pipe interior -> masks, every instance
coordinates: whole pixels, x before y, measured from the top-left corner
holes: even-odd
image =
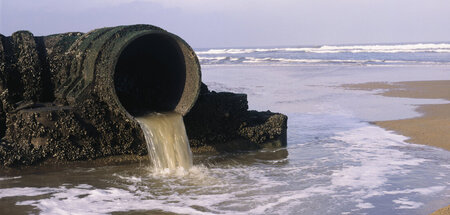
[[[170,35],[159,33],[155,33],[139,37],[128,44],[121,53],[117,62],[114,77],[114,84],[117,96],[123,107],[132,115],[136,117],[151,112],[162,112],[173,111],[181,99],[186,79],[186,68],[182,51],[176,41]]]

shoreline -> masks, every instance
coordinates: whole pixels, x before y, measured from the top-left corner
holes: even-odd
[[[373,82],[358,84],[343,85],[344,88],[354,90],[364,90],[368,91],[379,90],[383,90],[379,95],[390,97],[415,98],[428,99],[443,99],[449,102],[445,104],[431,104],[419,105],[415,110],[423,114],[418,117],[405,119],[382,121],[375,121],[374,124],[385,129],[394,131],[402,135],[409,137],[406,141],[410,143],[426,145],[440,148],[445,150],[450,151],[450,122],[450,80],[439,80],[435,81],[418,81],[396,82],[389,83],[387,82]],[[433,212],[429,215],[440,215],[449,214],[450,210],[450,204]]]
[[[342,85],[345,89],[370,91],[377,90],[383,90],[383,92],[376,94],[388,97],[418,98],[425,99],[440,99],[447,100],[449,103],[445,104],[430,104],[420,105],[415,109],[423,115],[413,118],[384,121],[375,121],[374,124],[388,130],[392,130],[402,135],[409,137],[407,142],[411,143],[427,145],[441,148],[450,151],[450,120],[450,80],[438,80],[434,81],[417,81],[395,82],[391,83],[385,82],[372,82],[357,84]]]

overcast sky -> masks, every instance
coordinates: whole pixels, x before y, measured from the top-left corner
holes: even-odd
[[[9,35],[18,30],[29,30],[36,35],[45,35],[73,31],[85,32],[100,27],[142,23],[156,25],[182,37],[195,48],[218,47],[290,46],[307,45],[340,44],[390,43],[403,42],[435,42],[450,41],[450,0],[0,0],[0,34]]]

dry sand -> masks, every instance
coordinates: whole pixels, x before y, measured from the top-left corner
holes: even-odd
[[[408,142],[428,145],[450,150],[450,80],[440,80],[438,81],[421,81],[407,82],[385,83],[378,82],[348,85],[344,85],[345,89],[366,90],[373,90],[380,89],[384,90],[380,95],[394,97],[418,98],[435,99],[445,99],[449,101],[449,104],[438,104],[422,105],[417,108],[417,110],[425,115],[415,118],[407,119],[375,122],[375,124],[386,129],[395,131],[410,138]]]

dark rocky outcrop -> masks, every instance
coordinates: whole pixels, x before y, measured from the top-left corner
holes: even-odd
[[[168,104],[161,107],[173,109],[185,115],[185,123],[193,152],[216,152],[259,149],[268,145],[281,146],[286,144],[287,116],[269,112],[248,111],[246,95],[222,92],[218,93],[209,91],[205,84],[200,88],[200,75],[198,62],[195,55],[188,45],[178,38],[157,27],[145,25],[136,25],[111,28],[97,29],[86,34],[80,33],[70,33],[53,35],[42,37],[34,37],[30,32],[24,31],[16,32],[11,37],[0,36],[0,166],[30,165],[50,160],[57,162],[80,160],[89,160],[117,155],[146,155],[147,151],[142,131],[131,113],[139,113],[144,108],[153,108],[151,102],[136,110],[127,109],[133,102],[124,105],[129,99],[126,86],[137,81],[143,74],[135,72],[136,78],[120,72],[110,63],[119,61],[124,46],[136,40],[150,36],[157,37],[158,41],[173,38],[169,45],[178,44],[180,48],[174,50],[182,54],[164,54],[177,58],[182,57],[181,62],[186,62],[185,66],[172,68],[159,65],[158,69],[174,71],[184,78],[176,81],[185,81],[182,88],[162,93],[176,96],[176,100],[162,100]],[[115,92],[124,94],[120,99]],[[130,58],[122,61],[129,64]],[[178,72],[181,67],[186,73]],[[163,79],[172,78],[158,75]],[[134,56],[131,49],[129,56]],[[114,71],[120,75],[113,76]],[[153,80],[152,85],[159,84]]]
[[[132,126],[129,121],[120,118],[107,108],[109,107],[99,100],[90,99],[73,107],[50,104],[31,104],[19,108],[13,112],[8,113],[5,124],[6,129],[5,134],[0,144],[0,161],[2,165],[9,166],[32,165],[50,159],[57,161],[88,160],[117,155],[144,155],[148,153],[141,131]],[[200,94],[196,104],[184,119],[191,147],[194,153],[211,152],[229,152],[261,149],[268,146],[273,147],[286,146],[287,117],[281,114],[269,112],[248,111],[246,95],[226,92],[211,92],[206,90]]]
[[[184,118],[185,124],[191,147],[194,152],[213,152],[254,150],[270,146],[275,147],[286,146],[287,116],[277,113],[268,112],[248,111],[247,94],[236,94],[228,92],[212,92],[208,90],[206,85],[202,84],[202,89],[196,104]]]

